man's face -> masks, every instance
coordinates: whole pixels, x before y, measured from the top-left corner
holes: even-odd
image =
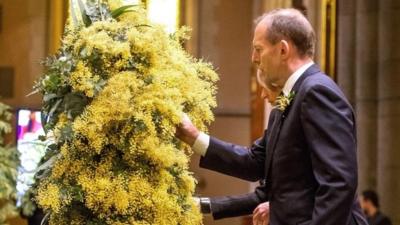
[[[368,214],[368,212],[372,205],[371,200],[370,202],[367,198],[366,200],[363,196],[360,196],[359,199],[360,205],[363,211],[367,216]]]
[[[278,96],[280,92],[281,91],[276,88],[272,87],[267,87],[265,83],[265,76],[260,69],[257,72],[257,81],[260,86],[261,86],[262,90],[261,97],[264,99],[268,100],[269,103],[273,105],[274,105]]]
[[[279,47],[279,43],[272,45],[266,38],[267,28],[264,22],[260,22],[256,27],[254,34],[253,43],[253,50],[252,59],[253,63],[257,65],[258,68],[265,77],[262,81],[266,83],[265,85],[270,86],[276,86],[277,82],[280,77],[280,64]]]

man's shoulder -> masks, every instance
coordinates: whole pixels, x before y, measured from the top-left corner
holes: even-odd
[[[298,90],[298,93],[303,96],[308,95],[306,94],[312,92],[317,93],[321,93],[332,94],[341,98],[345,98],[344,94],[332,78],[325,74],[321,72],[319,72],[311,76],[306,77],[302,83]]]
[[[298,101],[301,102],[305,101],[307,99],[316,99],[316,98],[329,100],[327,101],[332,102],[341,103],[345,102],[351,109],[351,105],[342,91],[332,78],[321,72],[319,72],[307,77],[306,77],[300,86],[295,95],[299,97]]]
[[[333,81],[331,77],[321,72],[319,72],[311,76],[309,76],[305,79],[300,88],[306,90],[307,90],[318,87],[323,87],[332,88],[336,89],[337,87],[336,83]]]

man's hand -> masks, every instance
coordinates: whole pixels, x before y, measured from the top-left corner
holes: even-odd
[[[178,138],[192,147],[200,133],[196,127],[193,124],[189,118],[185,113],[182,118],[182,120],[181,124],[177,127],[175,136]]]
[[[253,212],[253,225],[268,225],[269,223],[269,202],[267,202],[259,204]]]

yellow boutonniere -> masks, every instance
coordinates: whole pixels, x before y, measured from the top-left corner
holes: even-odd
[[[286,96],[283,94],[278,96],[275,102],[276,107],[283,112],[283,111],[287,110],[286,109],[291,103],[295,96],[295,92],[291,91],[288,96]]]

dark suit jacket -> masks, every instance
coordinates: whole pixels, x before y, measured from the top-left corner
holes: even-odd
[[[356,128],[354,115],[351,106],[335,83],[327,76],[320,72],[317,66],[313,65],[303,74],[295,84],[293,88],[295,96],[291,104],[282,112],[275,108],[272,112],[267,130],[262,138],[256,141],[250,149],[224,142],[214,138],[210,138],[210,144],[205,157],[201,157],[200,166],[206,168],[250,181],[265,180],[265,184],[257,188],[255,192],[246,195],[215,198],[211,200],[212,211],[215,219],[246,214],[250,214],[260,202],[270,201],[270,225],[349,225],[354,224],[363,225],[367,224],[359,206],[356,193],[357,185]]]

